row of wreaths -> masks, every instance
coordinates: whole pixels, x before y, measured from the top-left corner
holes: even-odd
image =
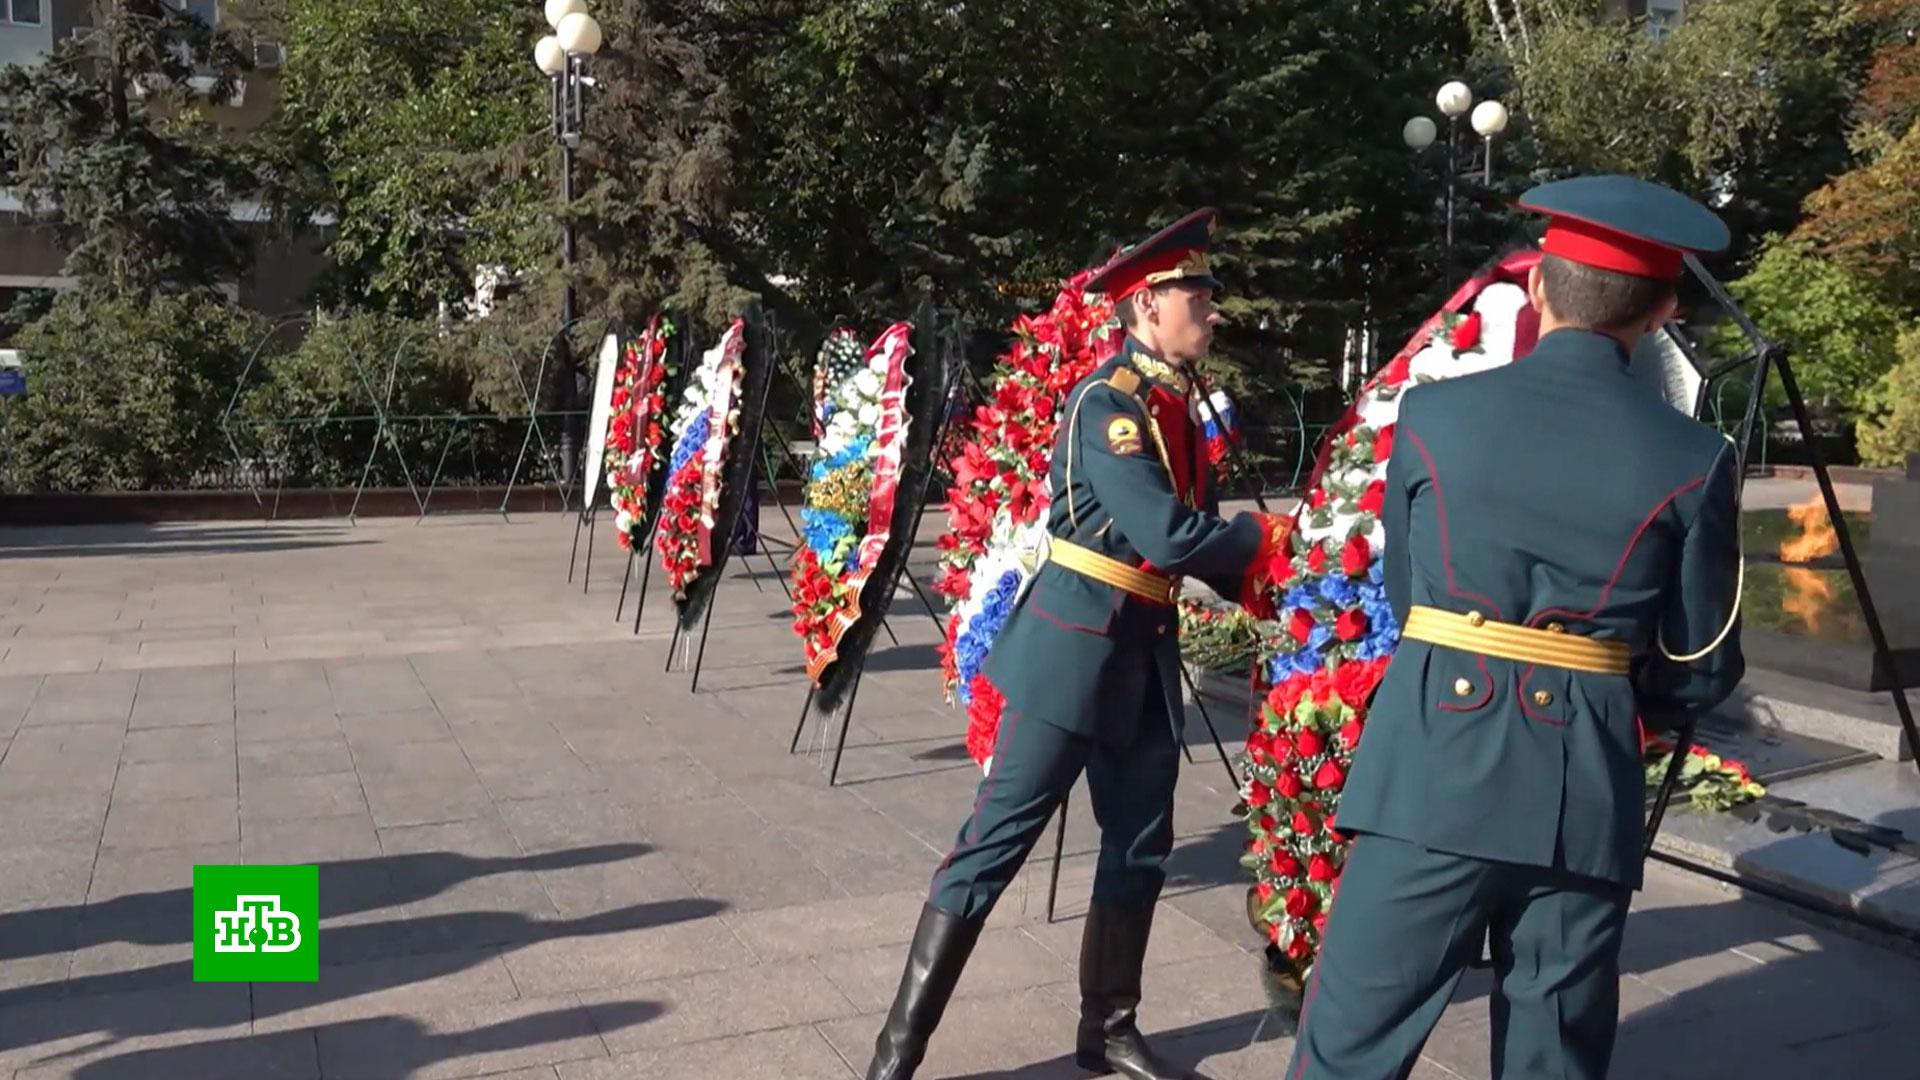
[[[1251,915],[1301,978],[1308,973],[1345,859],[1346,843],[1331,827],[1370,701],[1399,636],[1381,581],[1381,498],[1401,392],[1409,384],[1456,376],[1513,358],[1493,326],[1482,342],[1482,310],[1495,313],[1526,269],[1516,262],[1468,283],[1370,380],[1322,445],[1295,518],[1291,545],[1267,571],[1278,620],[1264,628],[1253,665],[1249,736],[1236,772],[1243,778]],[[950,382],[961,362],[933,346],[930,330],[903,321],[868,339],[842,327],[818,346],[811,389],[814,439],[792,576],[795,620],[810,677],[823,697],[858,671],[912,543]],[[1020,319],[970,415],[957,420],[958,450],[940,445],[950,477],[935,590],[950,601],[940,651],[946,698],[967,715],[967,748],[989,770],[1003,701],[982,672],[985,656],[1038,566],[1050,499],[1048,468],[1063,395],[1121,347],[1121,328],[1102,298],[1084,291],[1085,274],[1066,282],[1047,312]],[[618,372],[606,464],[624,537],[637,541],[658,517],[656,548],[678,601],[718,576],[748,473],[734,438],[758,431],[759,413],[740,418],[742,401],[763,403],[772,357],[762,355],[739,322],[686,373],[674,371],[669,326],[655,321],[627,350]],[[1231,403],[1216,395],[1205,432],[1210,457],[1221,466],[1234,419]],[[1692,772],[1716,774],[1750,796],[1755,790],[1739,765],[1706,756]],[[1660,773],[1662,747],[1649,745],[1648,764]],[[1207,612],[1189,612],[1182,626],[1206,622]]]
[[[796,633],[803,640],[808,676],[820,687],[838,688],[857,670],[879,621],[865,615],[880,610],[902,572],[935,455],[933,442],[949,387],[947,358],[936,338],[930,309],[922,308],[920,323],[896,322],[870,341],[843,325],[830,331],[818,348],[811,402],[813,442],[800,518],[801,541],[790,569]],[[697,358],[672,320],[657,316],[621,347],[614,371],[603,465],[620,543],[631,550],[649,546],[666,578],[685,627],[701,613],[723,568],[752,483],[758,434],[772,375],[780,364],[757,318],[742,315]]]

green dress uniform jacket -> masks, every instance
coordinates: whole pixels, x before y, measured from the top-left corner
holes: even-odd
[[[1078,384],[1065,401],[1066,419],[1052,460],[1049,535],[1163,577],[1195,576],[1227,598],[1240,598],[1244,580],[1263,546],[1264,529],[1256,517],[1218,518],[1218,495],[1184,388],[1163,380],[1174,376],[1129,336],[1125,349]],[[1134,738],[1148,674],[1157,672],[1169,716],[1183,716],[1177,609],[1171,604],[1156,604],[1049,561],[1037,571],[1027,593],[995,642],[984,669],[1011,709],[1027,713],[1075,733],[1123,743]]]
[[[1165,880],[1161,867],[1173,844],[1172,803],[1184,715],[1177,612],[1170,590],[1154,601],[1064,565],[1061,540],[1134,571],[1161,579],[1195,575],[1226,595],[1237,598],[1270,551],[1270,529],[1256,514],[1220,519],[1201,438],[1179,376],[1129,336],[1123,351],[1084,379],[1068,394],[1050,469],[1053,497],[1047,529],[1055,545],[991,647],[982,671],[1005,700],[990,768],[952,852],[935,877],[929,902],[954,914],[972,917],[989,911],[1084,768],[1103,838],[1094,891],[1096,901],[1150,906]]]
[[[1448,853],[1551,868],[1631,886],[1640,884],[1645,785],[1638,726],[1666,729],[1728,697],[1744,673],[1735,608],[1740,570],[1737,459],[1730,441],[1665,405],[1626,373],[1628,354],[1616,341],[1594,332],[1563,330],[1545,336],[1529,356],[1500,369],[1410,389],[1403,400],[1387,480],[1385,578],[1389,600],[1403,626],[1413,605],[1626,645],[1634,660],[1628,675],[1606,675],[1507,660],[1416,640],[1402,641],[1383,679],[1337,816],[1341,831],[1379,833]],[[1700,650],[1731,626],[1717,646],[1689,664],[1667,658]]]

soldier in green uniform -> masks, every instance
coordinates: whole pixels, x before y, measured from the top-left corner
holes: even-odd
[[[1184,713],[1175,604],[1178,577],[1192,574],[1228,598],[1258,595],[1252,580],[1279,542],[1277,519],[1253,514],[1221,519],[1185,370],[1210,347],[1214,316],[1207,250],[1215,213],[1203,209],[1111,260],[1088,285],[1112,299],[1127,330],[1124,349],[1069,392],[1050,467],[1052,492],[1047,556],[992,648],[983,672],[1006,700],[989,771],[951,853],[935,875],[890,1013],[877,1041],[867,1080],[908,1080],[918,1066],[987,917],[1084,768],[1102,841],[1080,960],[1082,1002],[1075,1058],[1085,1068],[1139,1080],[1170,1080],[1191,1075],[1165,1063],[1145,1044],[1135,1020],[1148,935],[1174,835],[1172,807]]]
[[[1340,832],[1354,836],[1304,1003],[1300,1037],[1285,1080],[1380,1080],[1407,1076],[1464,970],[1489,943],[1496,981],[1490,1004],[1493,1076],[1598,1080],[1607,1074],[1618,1014],[1618,954],[1631,891],[1640,885],[1645,794],[1639,727],[1668,728],[1728,697],[1745,671],[1738,639],[1739,545],[1737,455],[1729,441],[1671,408],[1627,373],[1630,347],[1671,316],[1684,253],[1722,251],[1729,233],[1712,212],[1671,190],[1627,177],[1589,177],[1536,187],[1519,205],[1551,217],[1528,288],[1542,325],[1534,351],[1503,368],[1411,389],[1402,400],[1384,507],[1386,590],[1404,634],[1375,699],[1336,818]]]

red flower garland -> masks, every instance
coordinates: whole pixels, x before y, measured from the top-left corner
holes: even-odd
[[[665,462],[660,450],[666,433],[662,418],[665,401],[665,386],[671,374],[666,360],[667,340],[675,330],[655,314],[640,338],[627,344],[618,367],[611,402],[605,466],[621,546],[631,548],[646,527],[646,496],[652,476]]]
[[[1084,288],[1093,271],[1085,271],[1066,281],[1048,311],[1037,317],[1021,316],[1013,323],[1014,344],[997,359],[988,401],[975,407],[969,420],[971,435],[949,459],[954,482],[948,492],[949,529],[936,540],[942,566],[933,588],[959,606],[973,594],[972,571],[996,534],[1041,520],[1051,503],[1048,476],[1062,399],[1073,386],[1120,349],[1122,338],[1110,304],[1089,297]],[[1001,697],[976,673],[965,686],[969,719],[968,744],[977,762],[984,762],[991,749],[1001,709]],[[949,617],[939,651],[948,701],[962,696],[954,648],[964,628],[958,611]]]
[[[682,595],[687,584],[698,574],[700,559],[700,519],[705,462],[705,449],[695,453],[670,479],[662,500],[662,525],[656,541],[663,569],[667,574],[669,586],[675,596]]]

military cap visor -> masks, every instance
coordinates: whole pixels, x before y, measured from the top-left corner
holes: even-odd
[[[1596,268],[1655,279],[1672,280],[1681,274],[1686,253],[1717,253],[1726,249],[1731,234],[1722,220],[1702,205],[1669,188],[1627,176],[1595,176],[1552,182],[1531,190],[1518,201],[1518,207],[1544,214],[1551,219],[1542,243],[1543,252]]]
[[[1224,286],[1212,275],[1208,255],[1210,240],[1217,223],[1217,212],[1210,208],[1193,212],[1115,256],[1088,281],[1087,291],[1104,293],[1115,304],[1142,289],[1170,283],[1190,284],[1220,291]]]

